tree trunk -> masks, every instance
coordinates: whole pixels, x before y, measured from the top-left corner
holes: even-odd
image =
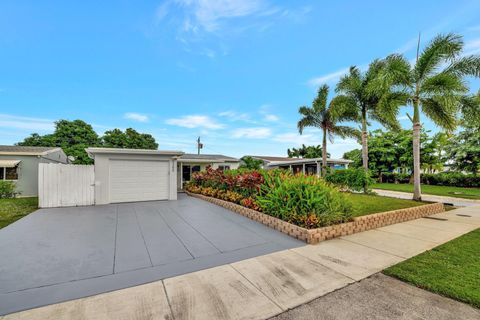
[[[421,187],[420,166],[421,168],[420,159],[420,136],[421,128],[419,110],[418,99],[415,99],[413,104],[414,104],[413,130],[413,158],[414,162],[413,165],[414,187],[414,192],[413,199],[417,201],[421,201]]]
[[[367,125],[366,112],[365,108],[362,108],[362,138],[361,136],[362,142],[362,157],[363,167],[366,173],[368,172],[368,138]],[[364,187],[364,193],[368,193],[368,186],[365,182]]]
[[[326,176],[327,162],[327,132],[326,128],[323,128],[323,132],[322,151],[322,176],[324,177]]]

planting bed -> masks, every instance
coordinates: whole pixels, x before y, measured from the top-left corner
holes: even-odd
[[[356,217],[352,221],[320,228],[308,229],[301,227],[249,208],[227,201],[186,191],[188,195],[205,200],[228,209],[280,231],[305,242],[309,244],[315,244],[321,241],[351,234],[419,218],[442,212],[444,211],[444,206],[440,203],[436,203],[379,213]]]

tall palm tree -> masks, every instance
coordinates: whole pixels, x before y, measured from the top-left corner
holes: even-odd
[[[336,92],[341,94],[334,98],[334,103],[339,104],[345,104],[349,105],[348,109],[356,109],[358,113],[361,124],[362,161],[364,170],[368,172],[368,134],[369,118],[377,121],[385,127],[392,129],[399,129],[400,125],[396,117],[400,106],[404,103],[404,93],[392,92],[388,87],[385,91],[376,90],[374,91],[370,90],[370,84],[376,77],[384,62],[375,59],[370,65],[367,71],[362,73],[357,67],[353,66],[350,68],[349,73],[341,78],[336,88]],[[364,185],[364,191],[368,191],[368,186]]]
[[[420,141],[421,123],[420,116],[422,112],[438,126],[449,131],[453,131],[457,124],[457,114],[461,110],[465,95],[469,90],[465,81],[465,76],[480,76],[480,56],[476,55],[466,56],[462,55],[464,44],[461,36],[455,34],[437,35],[420,53],[420,36],[418,42],[416,62],[412,65],[402,55],[394,54],[384,59],[384,66],[372,84],[372,90],[383,90],[391,88],[407,95],[406,104],[413,107],[413,118],[409,116],[413,124],[413,152],[414,164],[413,168],[414,178],[414,200],[421,200],[420,173]]]
[[[322,176],[325,176],[327,167],[327,135],[332,144],[334,136],[338,136],[342,138],[351,137],[358,137],[358,131],[348,126],[340,125],[338,124],[345,121],[353,121],[357,119],[357,113],[355,109],[348,109],[349,105],[341,104],[327,103],[329,88],[327,85],[322,85],[318,90],[317,96],[314,100],[311,107],[306,106],[302,106],[299,108],[299,112],[302,117],[297,124],[298,130],[301,135],[306,127],[315,127],[322,130]]]

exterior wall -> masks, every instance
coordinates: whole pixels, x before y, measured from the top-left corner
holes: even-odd
[[[123,160],[140,160],[163,161],[168,161],[170,170],[169,173],[169,200],[177,200],[177,160],[172,158],[172,156],[164,155],[145,155],[123,154],[96,154],[94,159],[95,175],[95,203],[97,205],[110,203],[110,159]]]
[[[0,155],[0,159],[5,160],[21,160],[18,166],[17,173],[18,171],[18,179],[16,182],[16,191],[20,193],[19,196],[21,197],[38,196],[38,166],[40,159],[36,156],[14,155]]]
[[[68,162],[67,156],[66,155],[62,150],[58,150],[58,151],[53,152],[46,154],[48,155],[40,156],[40,158],[42,163],[62,163],[67,164]]]

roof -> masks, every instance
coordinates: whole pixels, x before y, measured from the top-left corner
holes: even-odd
[[[185,154],[179,157],[180,162],[181,161],[190,161],[209,162],[239,162],[240,160],[236,158],[231,157],[218,154]]]
[[[293,164],[314,163],[320,163],[322,160],[322,158],[291,158],[290,160],[286,161],[273,161],[268,164],[268,166],[274,166],[287,165]],[[352,163],[353,161],[345,159],[339,159],[327,158],[327,163],[336,163],[345,164]]]
[[[277,161],[284,161],[296,159],[294,158],[283,157],[277,156],[261,156],[249,155],[245,157],[251,157],[256,159],[263,160],[268,162]]]
[[[4,145],[0,145],[0,155],[35,155],[39,156],[49,154],[49,153],[61,150],[61,148],[57,147],[47,147],[25,146],[16,146]]]
[[[97,154],[126,154],[149,155],[164,155],[179,156],[185,154],[181,151],[165,150],[139,149],[116,148],[87,148],[85,149],[89,156]]]
[[[0,168],[6,167],[9,168],[15,167],[22,161],[20,160],[4,160],[0,159]]]

